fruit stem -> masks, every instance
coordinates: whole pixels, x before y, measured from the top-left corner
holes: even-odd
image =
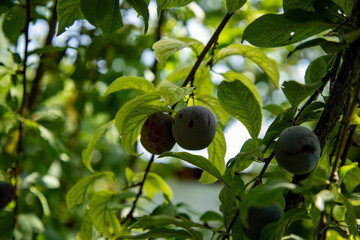
[[[204,59],[206,55],[213,45],[216,43],[219,36],[222,31],[230,19],[233,14],[234,13],[227,13],[224,17],[212,36],[203,50],[198,57],[197,60],[194,65],[184,82],[183,81],[182,87],[186,87],[189,82],[192,84],[190,85],[193,86],[194,78],[195,74],[201,63]]]
[[[122,222],[123,223],[127,221],[128,219],[132,218],[133,214],[134,210],[135,212],[136,205],[139,199],[142,194],[143,189],[144,185],[152,164],[154,161],[154,157],[155,155],[153,154],[150,159],[150,160],[147,165],[145,171],[142,181],[140,183],[140,187],[135,199],[133,202],[132,207],[130,211]]]

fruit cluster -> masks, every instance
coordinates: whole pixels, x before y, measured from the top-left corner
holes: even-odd
[[[151,114],[144,124],[141,130],[140,142],[146,150],[153,154],[160,154],[171,149],[175,144],[176,141],[182,148],[190,150],[199,150],[207,147],[214,139],[216,131],[216,122],[212,112],[206,108],[201,106],[192,106],[188,107],[185,107],[178,111],[174,118],[170,115],[162,113]]]

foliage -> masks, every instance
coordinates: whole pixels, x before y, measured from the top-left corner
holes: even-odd
[[[277,202],[285,212],[280,220],[267,225],[261,230],[260,239],[359,239],[360,178],[358,140],[360,86],[360,0],[284,0],[281,4],[273,0],[247,2],[242,0],[104,0],[1,0],[0,5],[0,118],[0,181],[12,184],[16,188],[15,198],[0,211],[0,239],[158,239],[246,239],[242,226],[247,226],[249,207],[265,207]],[[215,137],[206,152],[185,152],[178,147],[148,159],[138,140],[142,126],[148,117],[155,113],[176,114],[183,106],[200,105],[212,110],[217,120]],[[279,167],[274,156],[274,145],[282,130],[294,125],[304,125],[316,134],[321,146],[321,156],[315,169],[310,174],[294,175]],[[203,172],[195,178],[202,183],[219,186],[219,208],[200,213],[183,203],[177,203],[169,179],[184,168],[190,173],[198,168]],[[230,141],[239,141],[243,136],[228,140],[227,135],[234,123],[241,124],[247,129],[249,139],[245,139],[233,158],[226,159]],[[209,39],[203,41],[204,33],[209,34]],[[303,75],[297,73],[298,69],[304,69]]]

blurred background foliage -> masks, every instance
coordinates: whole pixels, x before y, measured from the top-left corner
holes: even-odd
[[[199,0],[185,7],[167,10],[158,15],[155,2],[150,0],[150,14],[149,29],[145,35],[143,21],[126,1],[120,0],[120,7],[124,26],[115,32],[111,39],[105,39],[100,31],[85,20],[77,21],[61,35],[55,36],[57,24],[54,8],[56,0],[32,0],[32,18],[29,30],[30,37],[27,76],[29,99],[27,103],[27,111],[24,117],[23,152],[19,157],[17,152],[19,116],[18,112],[22,99],[22,85],[21,64],[24,58],[24,37],[25,15],[24,1],[2,0],[0,6],[0,180],[9,181],[14,175],[12,167],[15,158],[19,158],[20,166],[18,170],[21,177],[19,198],[17,235],[19,239],[58,239],[74,239],[80,227],[84,212],[82,208],[78,207],[68,209],[65,203],[65,195],[77,180],[89,173],[82,163],[82,152],[86,147],[98,127],[113,119],[117,111],[124,103],[137,96],[137,92],[130,90],[123,91],[104,97],[104,93],[111,82],[122,75],[141,76],[157,84],[175,71],[179,81],[185,79],[186,75],[181,75],[181,70],[194,64],[196,56],[187,48],[171,56],[164,68],[156,63],[152,49],[152,44],[162,37],[191,37],[206,43],[226,13],[225,1],[213,0]],[[282,93],[271,84],[269,78],[254,63],[246,61],[240,56],[232,56],[223,60],[212,69],[212,81],[217,85],[222,79],[221,73],[231,70],[243,73],[254,81],[263,101],[265,121],[263,131],[280,111],[289,105]],[[125,168],[129,166],[134,170],[143,169],[148,159],[147,153],[137,157],[129,156],[122,147],[117,130],[113,126],[98,142],[91,161],[95,170],[112,170],[118,179],[124,180]],[[220,36],[218,48],[241,41],[244,28],[256,18],[266,13],[282,13],[282,2],[274,0],[253,0],[247,2],[241,10],[236,12]],[[280,86],[284,80],[295,80],[303,83],[305,70],[311,61],[324,53],[320,46],[296,52],[287,58],[287,54],[296,47],[291,45],[286,47],[274,49],[263,49],[278,62],[281,76]],[[166,179],[176,178],[197,181],[201,172],[187,166],[176,160],[156,161],[152,170]],[[0,214],[0,239],[7,239],[11,236],[12,222],[12,204]],[[244,142],[243,132],[225,140]],[[253,178],[251,169],[243,173],[243,177]],[[115,183],[108,182],[106,188],[120,188]],[[224,128],[225,134],[233,123],[232,119]],[[188,190],[190,197],[192,190],[190,186]],[[357,155],[353,152],[354,160]]]

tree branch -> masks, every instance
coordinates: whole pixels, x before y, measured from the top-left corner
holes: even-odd
[[[234,13],[227,13],[217,28],[205,47],[201,53],[198,57],[197,60],[194,65],[184,82],[183,81],[182,87],[185,87],[190,82],[192,87],[195,74],[201,63],[204,59],[206,55],[213,45],[217,40],[220,34],[230,19],[233,14]]]
[[[37,69],[36,74],[32,82],[32,87],[30,92],[28,101],[27,106],[29,110],[31,110],[35,108],[38,95],[40,91],[40,86],[41,80],[43,76],[46,71],[46,66],[43,60],[49,57],[51,53],[45,53],[40,56],[39,65]],[[55,0],[54,5],[52,9],[52,14],[49,23],[49,31],[46,38],[45,45],[46,46],[50,45],[52,44],[52,40],[56,30],[57,16],[56,10],[57,0]]]
[[[139,199],[142,194],[143,189],[144,185],[152,164],[154,161],[154,156],[156,155],[152,155],[150,160],[147,165],[145,171],[142,181],[141,181],[139,190],[134,201],[133,202],[132,207],[130,211],[122,222],[123,223],[127,221],[128,219],[132,218],[134,212],[136,207],[136,205]]]
[[[19,129],[18,127],[19,137],[17,147],[17,156],[13,165],[12,169],[14,176],[15,197],[14,198],[15,204],[13,218],[13,231],[15,228],[17,223],[18,207],[18,191],[17,193],[18,177],[19,165],[21,157],[23,150],[23,137],[24,121],[23,121],[26,109],[27,97],[27,78],[26,74],[27,70],[28,48],[29,40],[29,26],[32,19],[31,12],[31,0],[26,0],[26,16],[24,32],[25,35],[24,52],[23,68],[21,72],[23,77],[23,92],[22,101],[19,112],[20,116]]]

